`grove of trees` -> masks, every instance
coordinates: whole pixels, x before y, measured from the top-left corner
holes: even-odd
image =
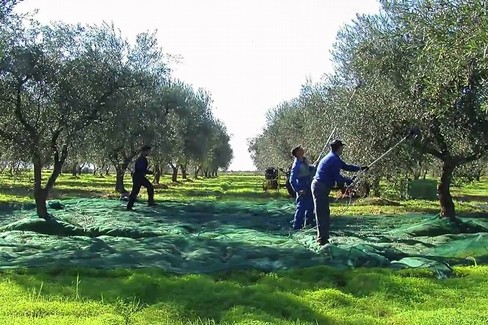
[[[134,44],[130,44],[114,26],[107,24],[87,26],[58,23],[43,25],[30,16],[16,14],[13,10],[19,0],[5,0],[0,6],[0,157],[1,165],[31,166],[34,171],[34,194],[39,217],[48,218],[46,200],[59,175],[67,169],[76,173],[82,164],[90,163],[100,170],[107,170],[111,165],[117,174],[115,190],[125,193],[124,176],[142,146],[148,144],[153,146],[157,183],[162,172],[168,166],[173,167],[173,181],[177,180],[178,168],[185,179],[190,166],[194,171],[194,175],[214,176],[219,169],[227,169],[233,157],[226,128],[212,113],[212,96],[203,89],[194,89],[183,81],[174,78],[168,66],[170,61],[159,46],[155,33],[144,32],[138,35]],[[49,178],[43,178],[43,172],[48,167],[50,171]]]
[[[332,129],[337,126],[337,136],[346,141],[345,159],[360,164],[367,164],[391,147],[403,137],[409,126],[417,126],[421,132],[421,138],[404,144],[367,172],[375,194],[380,195],[380,181],[392,182],[408,178],[414,179],[433,174],[439,179],[437,190],[442,216],[454,219],[456,214],[450,190],[453,180],[479,179],[488,164],[488,2],[483,0],[464,1],[460,0],[382,0],[380,13],[369,15],[360,15],[338,32],[332,53],[335,66],[334,73],[326,76],[318,83],[306,82],[298,98],[280,104],[269,111],[264,131],[249,142],[249,150],[258,169],[274,166],[286,168],[291,165],[290,149],[297,144],[304,145],[312,161],[317,157]]]

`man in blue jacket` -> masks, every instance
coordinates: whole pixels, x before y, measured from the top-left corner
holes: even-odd
[[[311,183],[314,170],[313,166],[309,165],[307,160],[304,156],[304,149],[300,146],[296,146],[291,152],[295,159],[291,169],[290,177],[289,178],[290,184],[296,193],[296,202],[297,204],[293,222],[293,229],[296,230],[302,229],[306,225],[315,226],[315,221],[313,209],[313,201],[311,191]]]
[[[355,172],[368,169],[368,167],[361,167],[353,165],[349,165],[342,161],[341,157],[344,145],[340,140],[334,140],[331,144],[331,150],[327,155],[322,158],[317,167],[316,173],[311,185],[313,200],[315,207],[315,215],[317,223],[317,241],[319,245],[325,245],[329,243],[330,219],[329,194],[333,187],[343,188],[352,183],[352,179],[342,176],[340,170]]]
[[[148,205],[152,206],[156,205],[154,201],[154,188],[150,181],[146,178],[146,174],[153,174],[153,172],[148,170],[148,162],[147,157],[150,153],[151,149],[150,145],[142,147],[140,155],[135,162],[134,172],[132,177],[133,181],[133,186],[129,198],[127,206],[127,210],[132,210],[133,206],[142,186],[146,187],[148,194]]]

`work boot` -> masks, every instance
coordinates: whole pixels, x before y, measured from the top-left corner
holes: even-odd
[[[152,202],[148,202],[148,206],[157,206],[157,205],[153,200]]]
[[[324,246],[330,244],[329,240],[327,239],[321,239],[319,240],[318,238],[317,242],[319,246]]]

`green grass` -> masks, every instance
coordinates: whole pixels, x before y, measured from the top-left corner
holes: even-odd
[[[171,275],[158,270],[138,269],[121,269],[106,271],[91,269],[47,269],[5,270],[0,273],[0,324],[251,324],[484,324],[488,322],[488,266],[457,267],[452,278],[439,280],[427,271],[360,268],[348,270],[339,270],[321,266],[309,268],[268,273],[246,270],[207,275]],[[156,200],[203,200],[207,201],[234,200],[260,201],[277,200],[289,201],[285,190],[264,192],[262,188],[263,177],[258,175],[228,174],[215,179],[186,181],[174,185],[166,175],[161,182],[168,188],[156,188]],[[425,200],[393,201],[375,198],[367,198],[348,205],[343,202],[334,202],[332,214],[354,215],[365,214],[438,213],[438,202]],[[87,197],[119,197],[113,190],[114,180],[113,176],[103,178],[86,175],[76,178],[69,175],[61,175],[50,198]],[[0,203],[32,203],[31,175],[23,174],[16,178],[0,174]],[[483,198],[488,192],[488,178],[479,183],[474,183],[462,188],[453,188],[457,209],[460,213],[479,213],[484,211],[476,204],[487,201]],[[130,189],[130,177],[126,178],[126,187]]]
[[[287,198],[285,190],[264,192],[262,188],[263,182],[261,176],[230,174],[222,177],[207,179],[195,179],[181,180],[176,183],[171,182],[170,176],[166,175],[161,178],[161,185],[155,185],[156,191],[156,200],[217,200],[241,200],[245,199],[260,200],[266,200],[272,198]],[[88,175],[83,175],[76,177],[63,173],[58,179],[55,187],[50,195],[51,199],[78,197],[95,197],[118,198],[119,194],[114,190],[115,180],[114,175],[103,177]],[[0,202],[9,203],[24,203],[33,201],[32,178],[31,173],[23,173],[15,177],[5,174],[0,174]],[[124,182],[126,189],[130,191],[132,184],[130,175],[126,175]],[[42,176],[45,182],[49,175],[46,171]],[[141,197],[146,198],[146,192],[142,187]]]
[[[7,324],[23,324],[35,320],[37,324],[212,324],[438,324],[482,324],[488,322],[488,267],[457,267],[455,277],[439,281],[423,271],[402,271],[394,272],[378,269],[361,269],[342,271],[320,266],[306,269],[266,273],[254,271],[245,271],[206,275],[190,275],[178,276],[166,274],[156,270],[122,270],[108,271],[86,270],[21,270],[4,272],[0,281],[0,322]]]
[[[265,201],[273,199],[290,201],[290,199],[284,187],[278,191],[274,190],[263,191],[263,176],[251,174],[225,174],[217,178],[207,179],[193,179],[183,180],[177,183],[172,183],[169,175],[162,177],[160,186],[156,185],[156,200],[167,200],[190,201],[194,200],[215,201],[227,200],[232,201],[250,200],[255,201]],[[435,200],[422,200],[416,199],[400,201],[390,200],[379,200],[374,197],[355,201],[351,204],[346,200],[333,200],[331,208],[333,214],[346,215],[371,215],[417,213],[435,214],[439,212],[439,202]],[[77,197],[93,197],[118,198],[119,194],[114,191],[115,178],[113,175],[106,177],[83,175],[79,177],[74,177],[68,174],[63,174],[59,178],[54,189],[50,195],[50,199],[57,199]],[[481,182],[469,184],[461,188],[453,187],[452,192],[458,213],[462,215],[483,213],[487,211],[479,206],[488,202],[488,178],[484,178]],[[0,203],[33,203],[32,174],[24,173],[14,178],[6,174],[0,174]],[[130,190],[131,186],[130,176],[126,176],[125,181],[126,190]],[[141,199],[147,199],[146,193],[143,187],[141,193]],[[49,175],[46,171],[43,178],[47,180]]]

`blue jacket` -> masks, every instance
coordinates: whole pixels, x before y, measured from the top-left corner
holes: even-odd
[[[310,188],[313,175],[313,167],[308,165],[305,161],[301,161],[295,158],[291,171],[289,179],[291,185],[295,192],[299,192],[301,190],[305,190],[310,191]]]
[[[151,174],[150,170],[149,172],[148,169],[148,161],[146,157],[142,156],[141,156],[137,158],[135,162],[134,174],[138,175],[139,176],[143,176],[146,174]]]
[[[351,179],[341,175],[340,170],[353,171],[351,172],[358,171],[361,169],[359,166],[351,165],[346,164],[337,154],[331,151],[325,156],[321,160],[318,165],[316,170],[315,179],[321,182],[325,183],[328,188],[332,188],[337,184],[344,184],[348,185],[352,183]]]

